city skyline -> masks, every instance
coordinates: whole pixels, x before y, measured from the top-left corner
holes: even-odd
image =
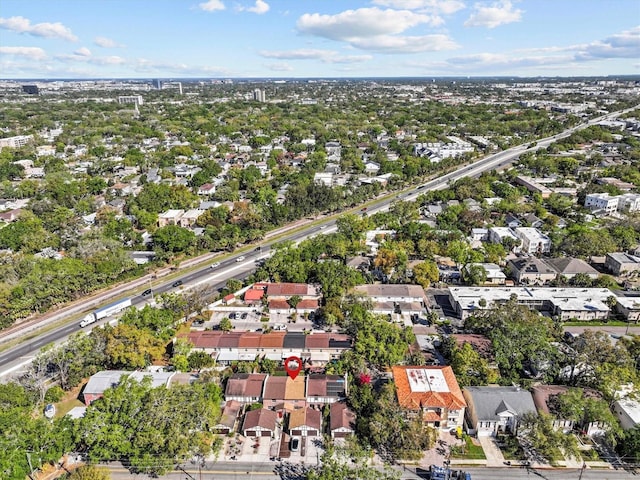
[[[124,1],[60,1],[56,2],[4,0],[0,16],[0,77],[8,79],[87,78],[208,78],[491,76],[581,76],[632,75],[640,73],[640,5],[631,0],[550,2],[546,0],[498,1],[435,0],[305,1],[266,0]]]

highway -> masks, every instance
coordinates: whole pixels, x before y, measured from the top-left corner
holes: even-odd
[[[247,251],[246,247],[241,249],[213,268],[208,265],[180,276],[176,275],[165,281],[153,280],[149,277],[133,281],[119,289],[120,298],[131,297],[133,305],[139,307],[151,301],[151,295],[143,297],[139,294],[151,285],[154,295],[169,291],[178,291],[206,284],[212,290],[222,288],[229,278],[245,278],[255,267],[255,262],[268,256],[271,245],[285,241],[297,242],[314,235],[330,233],[336,230],[336,219],[338,215],[334,215],[323,221],[317,221],[311,226],[294,229],[294,233],[279,235],[277,239],[262,241],[254,251]],[[618,112],[601,116],[586,123],[573,127],[553,136],[538,140],[531,148],[521,145],[491,155],[420,185],[403,191],[395,195],[387,194],[378,200],[369,201],[360,211],[361,214],[370,214],[388,210],[390,205],[397,200],[412,201],[429,190],[444,189],[452,182],[465,177],[477,177],[486,171],[503,168],[510,164],[522,153],[546,147],[555,141],[568,136],[575,131],[597,123],[602,120],[612,118],[624,112]],[[85,302],[81,302],[72,308],[57,314],[49,315],[48,323],[68,317],[69,321],[52,329],[46,333],[35,337],[6,350],[0,356],[0,379],[18,371],[32,359],[42,347],[52,343],[59,343],[71,334],[79,330],[79,312],[87,313],[104,304],[112,302],[115,298],[106,294]],[[92,325],[92,327],[105,323],[113,318],[109,318]],[[181,286],[175,286],[176,281],[182,281]],[[357,207],[349,211],[358,212]],[[624,111],[632,111],[635,107]],[[245,260],[238,261],[241,256]],[[13,335],[20,335],[19,331]]]

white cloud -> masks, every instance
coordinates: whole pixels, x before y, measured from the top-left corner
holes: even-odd
[[[326,50],[312,49],[297,49],[299,50],[283,51],[263,51],[259,52],[260,55],[266,58],[297,60],[304,59],[321,59],[336,52]]]
[[[271,58],[287,60],[318,60],[324,63],[359,63],[367,61],[373,58],[371,55],[342,55],[335,51],[330,50],[310,49],[297,49],[299,50],[281,51],[262,51],[258,53],[265,58]]]
[[[59,22],[53,23],[44,22],[46,23],[31,24],[29,19],[19,16],[7,18],[0,18],[0,27],[9,30],[19,33],[23,33],[41,37],[54,38],[58,38],[70,41],[77,41],[77,37],[69,29]]]
[[[227,69],[223,67],[209,66],[195,66],[184,64],[179,64],[163,62],[157,62],[140,58],[130,63],[133,70],[139,73],[144,73],[163,74],[172,73],[184,75],[203,76],[230,76],[231,72]]]
[[[631,58],[635,59],[640,57],[640,25],[638,27],[615,34],[601,41],[597,41],[586,45],[576,46],[576,59],[583,61],[607,58]]]
[[[640,58],[640,26],[610,36],[604,39],[586,44],[563,46],[552,46],[540,48],[523,49],[500,53],[483,53],[453,57],[442,62],[424,63],[413,63],[408,65],[422,69],[427,69],[433,72],[464,74],[475,74],[487,72],[495,72],[511,74],[523,69],[535,67],[539,70],[552,67],[556,69],[570,67],[575,69],[582,68],[590,62],[603,61],[624,58],[635,59]]]
[[[408,29],[421,24],[437,25],[440,21],[438,18],[405,10],[383,10],[375,8],[363,8],[356,10],[348,10],[335,15],[305,14],[300,17],[297,22],[297,29],[302,33],[314,35],[334,40],[341,40],[348,41],[355,38],[374,37],[380,35],[398,34]]]
[[[325,61],[326,63],[347,64],[360,63],[365,62],[370,60],[374,57],[370,55],[335,55],[337,56],[327,58]]]
[[[384,53],[409,53],[453,49],[459,46],[445,35],[403,36],[399,34],[409,29],[422,24],[434,26],[441,24],[442,20],[439,16],[421,14],[407,10],[382,10],[375,7],[355,10],[348,10],[335,15],[305,14],[298,19],[297,28],[301,33],[313,35],[333,40],[346,42],[357,49],[376,51]]]
[[[42,48],[36,47],[28,47],[6,46],[0,46],[0,54],[17,56],[31,58],[29,59],[40,60],[46,58],[46,53]]]
[[[209,0],[207,1],[198,5],[198,6],[201,10],[209,12],[217,11],[221,10],[225,10],[225,6],[223,2],[220,0]]]
[[[104,37],[99,36],[94,38],[94,44],[100,47],[105,48],[114,48],[123,47],[124,45],[118,43],[110,38]]]
[[[127,63],[125,59],[121,57],[117,56],[108,56],[104,57],[94,57],[87,59],[88,63],[99,65],[122,65]]]
[[[433,51],[453,50],[460,47],[446,35],[440,34],[433,35],[415,36],[402,36],[382,35],[377,37],[356,39],[352,40],[351,44],[356,47],[361,49],[374,51],[382,53],[413,53]]]
[[[265,67],[273,71],[280,72],[284,72],[293,71],[293,67],[292,67],[288,64],[285,62],[280,62],[278,63],[266,64]]]
[[[265,13],[269,11],[270,7],[268,3],[263,0],[256,0],[254,5],[255,6],[246,8],[245,10],[249,12],[255,13],[260,15]]]
[[[86,47],[82,47],[73,52],[75,53],[74,54],[79,56],[88,57],[92,55],[91,51],[87,48]]]
[[[517,9],[514,10],[510,0],[502,0],[491,4],[486,4],[476,3],[474,6],[474,11],[464,25],[468,27],[473,27],[478,26],[490,28],[494,28],[501,25],[520,21],[524,11]]]
[[[417,10],[432,11],[430,12],[445,14],[451,14],[465,8],[464,2],[460,0],[373,0],[374,4],[400,9]]]

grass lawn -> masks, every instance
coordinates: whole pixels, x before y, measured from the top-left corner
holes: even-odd
[[[602,458],[600,456],[598,451],[594,448],[587,450],[581,450],[580,453],[584,461],[602,461]]]
[[[574,322],[568,321],[570,322],[563,322],[562,326],[588,326],[586,327],[593,326],[617,326],[626,327],[628,324],[628,322],[622,321],[594,322],[596,321],[572,321]],[[631,324],[631,326],[635,326],[635,324]]]
[[[516,438],[511,436],[503,436],[498,438],[498,445],[503,454],[505,460],[526,460],[524,453],[524,451]]]
[[[83,382],[80,386],[76,387],[70,391],[64,396],[60,402],[55,403],[56,411],[55,418],[59,418],[65,415],[73,408],[77,406],[85,406],[78,398],[81,387],[85,383]]]
[[[457,459],[467,459],[471,460],[486,459],[482,446],[473,443],[473,440],[470,436],[466,435],[464,437],[465,445],[456,445],[451,447],[451,457]]]

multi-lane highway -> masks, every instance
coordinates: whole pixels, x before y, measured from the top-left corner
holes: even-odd
[[[134,306],[139,306],[152,300],[152,295],[140,296],[143,290],[149,286],[155,295],[168,291],[191,288],[206,282],[210,289],[217,289],[223,287],[229,278],[244,278],[254,269],[256,260],[264,258],[269,254],[270,246],[276,242],[289,241],[297,242],[314,235],[335,232],[336,215],[314,222],[311,226],[298,228],[279,236],[274,240],[263,241],[256,250],[249,251],[245,248],[221,262],[214,268],[207,266],[162,282],[150,279],[146,281],[138,280],[119,288],[120,297],[131,297]],[[553,136],[538,140],[533,148],[522,145],[491,155],[420,185],[394,195],[390,194],[368,203],[362,211],[368,214],[387,210],[394,201],[401,200],[405,201],[414,200],[427,191],[446,188],[450,183],[465,177],[476,177],[486,171],[503,168],[512,163],[522,153],[549,146],[553,142],[569,135],[575,131],[597,123],[602,120],[612,118],[620,113],[605,115],[566,130]],[[44,346],[54,342],[59,342],[79,329],[78,313],[91,311],[108,298],[113,302],[113,293],[109,297],[105,295],[74,306],[75,315],[64,313],[51,316],[48,322],[69,318],[62,326],[57,326],[38,336],[30,335],[32,338],[9,349],[0,354],[0,377],[15,371],[25,364]],[[107,319],[92,325],[94,327],[109,320]]]

